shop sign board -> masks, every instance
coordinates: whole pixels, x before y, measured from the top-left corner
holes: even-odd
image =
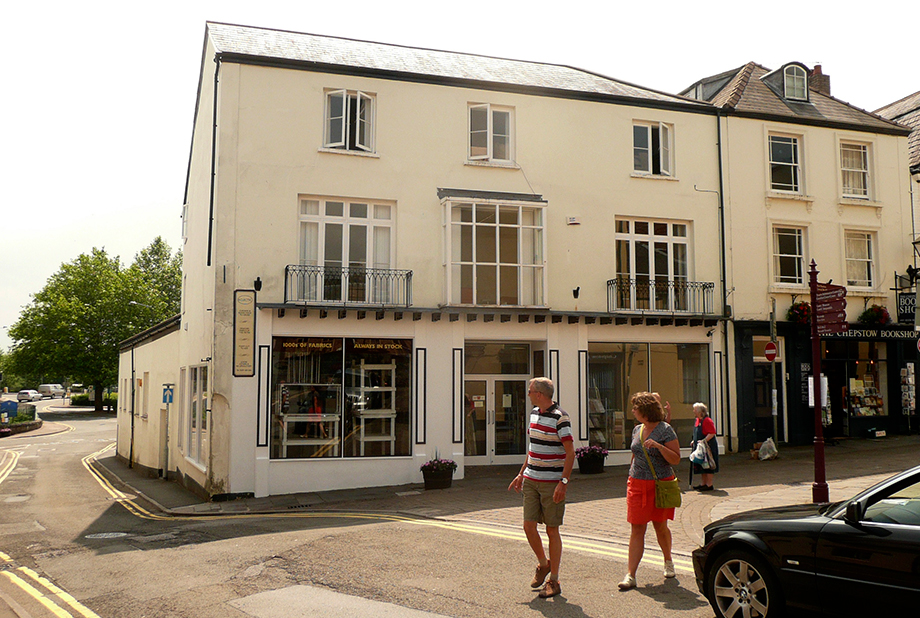
[[[233,376],[238,377],[251,377],[255,375],[255,310],[256,294],[254,290],[236,290],[234,294],[233,354]]]
[[[898,322],[905,324],[913,324],[915,320],[916,300],[916,292],[899,292],[897,296],[898,306]]]

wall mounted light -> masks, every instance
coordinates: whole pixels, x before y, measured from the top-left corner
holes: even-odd
[[[253,286],[256,291],[260,291],[262,288],[262,282],[260,277],[258,277],[253,281]]]

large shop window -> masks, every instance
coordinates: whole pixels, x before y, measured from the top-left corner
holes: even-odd
[[[543,208],[493,203],[448,203],[448,240],[450,248],[450,261],[448,268],[449,304],[480,305],[544,306],[544,259]]]
[[[703,344],[594,343],[588,343],[588,411],[589,443],[611,449],[619,450],[628,449],[635,421],[629,403],[631,395],[640,391],[659,392],[663,400],[671,403],[672,425],[683,443],[690,439],[694,418],[692,406],[695,402],[704,402],[711,410],[710,388],[709,347]]]
[[[275,337],[273,344],[272,371],[272,429],[271,458],[278,459],[400,456],[409,455],[410,435],[410,377],[412,346],[411,340],[363,338],[317,338]]]
[[[864,417],[880,417],[889,415],[887,352],[887,346],[885,342],[863,341],[829,340],[822,342],[822,370],[828,377],[828,391],[832,412],[832,435],[858,435],[859,427],[854,425],[854,420]]]

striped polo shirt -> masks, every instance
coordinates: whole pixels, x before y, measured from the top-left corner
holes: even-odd
[[[562,442],[573,441],[570,420],[566,412],[553,403],[546,412],[541,412],[539,407],[534,407],[530,419],[529,439],[530,443],[524,477],[535,481],[552,482],[558,482],[562,477],[566,453]]]

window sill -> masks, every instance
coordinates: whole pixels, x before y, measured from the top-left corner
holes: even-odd
[[[379,159],[379,154],[370,152],[341,149],[321,147],[317,152],[324,153],[352,156],[371,158]]]
[[[876,216],[880,219],[883,206],[882,203],[866,198],[862,198],[841,196],[838,201],[838,213],[842,215],[845,207],[851,206],[854,207],[868,207],[876,209]]]
[[[520,169],[519,165],[512,161],[499,161],[477,160],[467,160],[465,163],[466,166],[511,169],[515,170]]]
[[[797,202],[805,204],[808,212],[811,212],[815,200],[814,196],[805,195],[800,193],[782,192],[768,190],[766,194],[766,205],[768,209],[774,201],[787,202],[785,201]]]
[[[797,284],[778,284],[774,283],[770,285],[769,293],[774,294],[790,294],[795,296],[810,295],[810,287],[806,284],[799,285]]]
[[[637,172],[631,172],[630,177],[634,178],[638,178],[654,180],[669,181],[678,181],[678,179],[674,176]]]

